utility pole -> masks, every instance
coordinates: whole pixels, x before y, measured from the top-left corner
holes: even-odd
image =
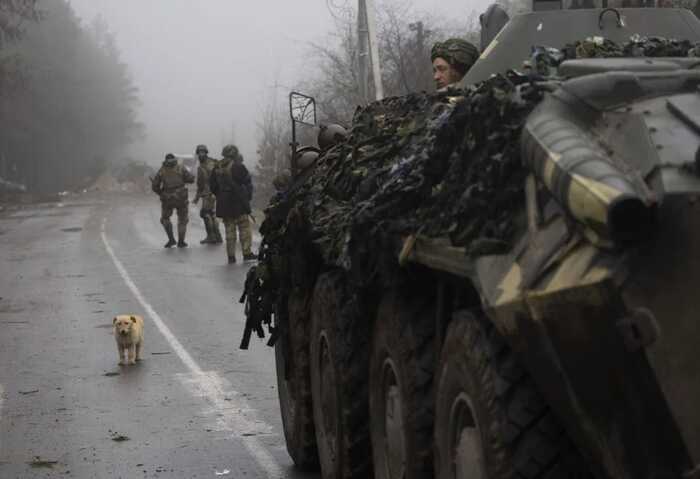
[[[362,100],[366,104],[369,100],[369,82],[367,68],[369,55],[368,40],[368,33],[366,9],[366,3],[362,0],[358,0],[358,7],[357,29],[358,49],[358,73],[359,93]]]
[[[424,26],[422,20],[417,22],[409,24],[409,29],[416,32],[416,48],[420,55],[422,55],[424,51],[424,45],[425,37]]]
[[[369,43],[370,47],[372,70],[375,89],[375,99],[380,100],[384,97],[383,86],[381,75],[380,62],[376,32],[376,26],[374,16],[375,9],[374,6],[374,0],[366,0],[366,11]]]
[[[358,0],[358,72],[360,87],[360,94],[365,101],[369,101],[369,94],[368,61],[371,66],[376,101],[382,99],[384,96],[376,34],[376,25],[374,19],[374,0]]]
[[[415,52],[416,54],[414,62],[416,70],[413,72],[416,76],[416,84],[415,86],[417,90],[430,90],[431,80],[430,72],[426,65],[426,60],[429,60],[426,54],[425,45],[425,38],[430,32],[424,30],[424,25],[422,21],[418,21],[409,24],[409,31],[416,31],[416,45]]]

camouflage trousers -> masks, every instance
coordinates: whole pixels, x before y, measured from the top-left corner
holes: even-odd
[[[236,242],[237,232],[240,239],[242,251],[244,255],[248,255],[252,253],[251,249],[252,243],[252,231],[249,215],[243,215],[236,218],[229,217],[223,218],[225,230],[227,253],[229,257],[235,256],[236,246]]]
[[[217,218],[215,214],[216,202],[216,197],[212,194],[205,196],[201,197],[200,217],[206,221],[206,218],[211,218],[213,224],[217,231],[219,230],[218,222]]]
[[[204,196],[201,197],[201,203],[200,216],[203,217],[214,214],[215,209],[216,205],[216,197],[212,194]]]
[[[187,203],[174,203],[165,201],[161,203],[161,217],[160,221],[163,226],[167,228],[172,228],[172,224],[170,219],[173,213],[173,209],[177,211],[178,223],[178,234],[185,234],[187,224],[189,219],[189,215]]]

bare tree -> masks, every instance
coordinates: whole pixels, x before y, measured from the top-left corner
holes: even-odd
[[[451,36],[459,36],[478,42],[478,15],[474,11],[463,18],[441,19],[417,11],[409,1],[386,0],[377,7],[377,34],[379,46],[379,54],[382,64],[382,78],[386,96],[402,95],[416,91],[430,91],[434,89],[431,72],[430,51],[433,42]],[[322,43],[311,43],[309,57],[313,59],[312,67],[306,70],[311,74],[301,82],[301,87],[315,97],[319,106],[320,118],[324,121],[345,124],[349,123],[355,110],[362,102],[358,86],[357,65],[356,12],[347,8],[334,9],[335,28]]]
[[[435,34],[434,29],[427,29],[430,22],[423,18],[418,18],[412,14],[412,8],[409,3],[383,3],[380,7],[380,49],[382,53],[382,65],[383,79],[386,91],[392,94],[406,94],[413,91],[430,90],[432,86],[429,73],[430,57],[430,47],[428,43]]]
[[[322,42],[312,42],[309,47],[309,56],[312,60],[310,67],[307,71],[309,76],[303,79],[300,88],[315,97],[321,118],[326,121],[336,123],[347,123],[358,105],[362,104],[357,74],[357,56],[358,48],[355,25],[356,18],[352,10],[345,9],[335,14],[335,28]]]
[[[272,98],[263,111],[262,119],[257,123],[259,136],[257,149],[258,161],[253,174],[254,190],[255,192],[253,202],[257,207],[263,207],[274,193],[273,181],[279,174],[289,171],[290,165],[289,159],[291,135],[290,124],[286,112],[280,109]]]

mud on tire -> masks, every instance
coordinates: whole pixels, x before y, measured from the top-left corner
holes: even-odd
[[[275,345],[275,354],[279,400],[285,438],[288,452],[296,466],[305,470],[318,470],[319,464],[313,418],[309,364],[309,334],[310,326],[309,299],[300,295],[291,295],[288,302],[288,318],[287,331],[281,335]]]
[[[384,297],[379,307],[374,329],[370,366],[370,397],[371,432],[375,479],[420,479],[432,476],[433,466],[432,436],[433,432],[433,374],[435,359],[434,335],[435,315],[432,303],[418,296],[413,300],[400,296],[395,290]]]
[[[466,312],[458,312],[449,326],[441,356],[437,379],[435,430],[435,469],[437,478],[478,478],[501,479],[509,478],[548,479],[593,478],[563,428],[536,388],[532,379],[517,361],[513,353],[491,324]]]
[[[362,314],[354,297],[347,293],[344,276],[339,272],[329,272],[319,276],[314,292],[312,307],[312,323],[310,353],[310,364],[314,419],[322,476],[326,479],[366,479],[372,477],[372,468],[368,421],[367,365],[368,361],[368,318]]]

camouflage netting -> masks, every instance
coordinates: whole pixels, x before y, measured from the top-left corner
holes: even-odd
[[[687,40],[670,39],[659,37],[646,37],[635,35],[622,45],[600,37],[591,38],[565,46],[562,50],[566,59],[579,58],[631,57],[677,57],[698,56],[697,45]]]
[[[543,84],[533,81],[534,76],[511,71],[464,90],[450,90],[433,94],[419,93],[381,100],[355,112],[349,138],[322,155],[310,176],[272,200],[260,229],[263,239],[259,253],[259,265],[250,271],[246,287],[249,320],[258,331],[261,321],[268,323],[276,301],[284,301],[292,287],[309,289],[312,285],[314,264],[341,268],[349,272],[357,285],[377,285],[398,269],[397,255],[403,238],[414,233],[430,237],[448,237],[453,245],[464,247],[467,256],[508,252],[519,229],[524,228],[524,179],[527,172],[521,162],[519,138],[525,120],[544,95]],[[568,58],[618,56],[689,56],[697,50],[694,44],[673,40],[637,37],[622,46],[596,37],[559,49],[533,47],[534,75],[542,74],[540,66],[549,68]]]

